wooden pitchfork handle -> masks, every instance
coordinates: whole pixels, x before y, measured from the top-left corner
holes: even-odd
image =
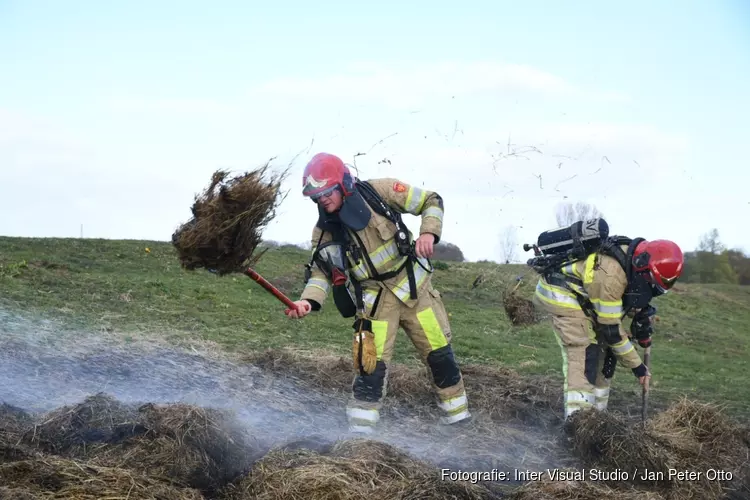
[[[259,284],[292,310],[297,310],[298,306],[290,299],[264,278],[251,268],[247,268],[243,273],[248,276]]]

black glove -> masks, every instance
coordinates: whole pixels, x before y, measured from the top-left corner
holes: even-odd
[[[645,364],[641,363],[638,367],[632,369],[633,374],[638,378],[645,376],[650,374],[648,369],[645,365]]]
[[[651,345],[651,336],[653,333],[652,318],[656,313],[657,311],[655,307],[649,305],[635,314],[631,323],[630,328],[631,335],[636,339],[641,347],[646,348]]]

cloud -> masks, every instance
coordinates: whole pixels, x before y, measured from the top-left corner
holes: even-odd
[[[156,112],[178,114],[221,114],[230,113],[235,109],[230,103],[208,98],[188,98],[182,99],[127,96],[116,96],[102,100],[102,106],[109,111],[124,113],[152,113]]]
[[[396,108],[419,105],[433,98],[447,98],[489,91],[529,92],[559,97],[583,97],[611,101],[626,101],[627,97],[614,92],[599,93],[580,88],[560,77],[539,69],[526,65],[481,61],[477,62],[447,62],[406,66],[361,63],[349,67],[345,70],[331,75],[307,78],[280,78],[271,80],[252,89],[255,94],[302,99],[332,99],[357,101],[378,100]]]

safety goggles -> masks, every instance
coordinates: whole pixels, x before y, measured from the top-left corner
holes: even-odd
[[[314,194],[316,195],[311,195],[310,198],[314,203],[318,203],[320,199],[325,197],[326,198],[330,197],[333,193],[334,191],[338,190],[338,186],[334,185],[321,192]]]

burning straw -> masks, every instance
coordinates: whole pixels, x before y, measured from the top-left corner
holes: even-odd
[[[205,268],[221,275],[241,271],[257,262],[261,255],[253,257],[253,253],[262,240],[261,235],[263,228],[275,217],[277,209],[284,197],[280,195],[280,187],[288,171],[266,177],[269,169],[267,165],[239,176],[228,178],[229,172],[219,170],[214,173],[210,184],[196,200],[192,208],[193,218],[181,226],[172,236],[173,245],[177,250],[183,268],[190,270]]]

